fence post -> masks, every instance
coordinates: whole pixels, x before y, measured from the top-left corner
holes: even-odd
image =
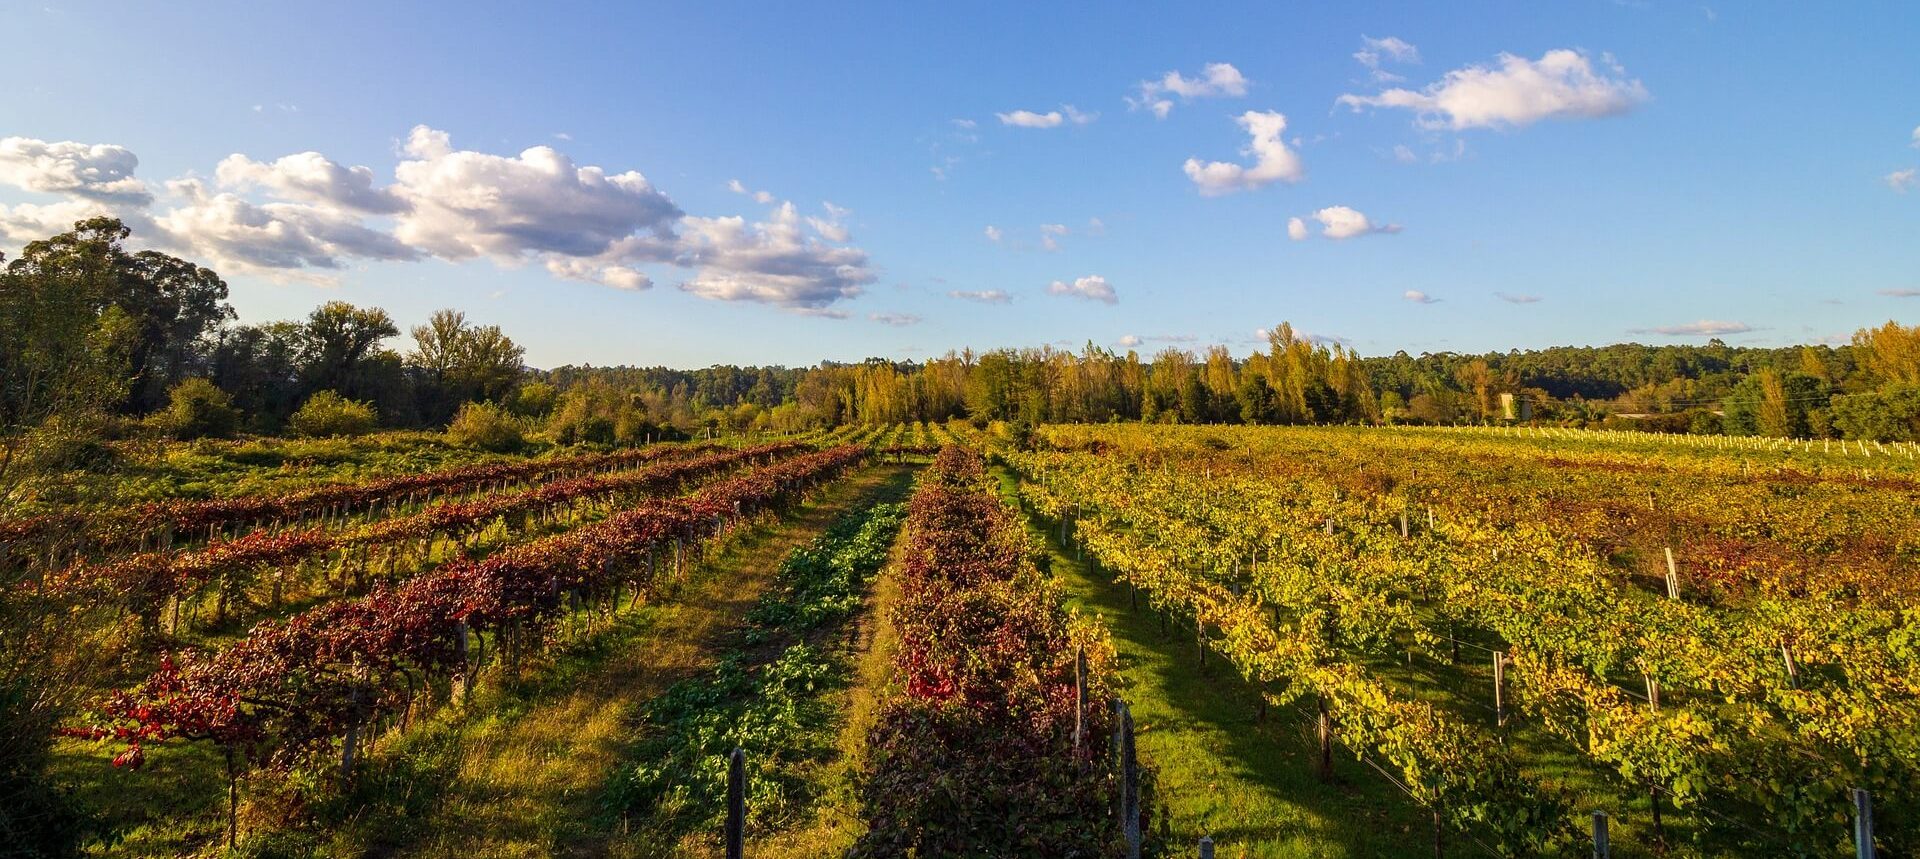
[[[1332,731],[1331,720],[1324,696],[1316,696],[1318,715],[1318,737],[1320,744],[1320,752],[1317,764],[1317,774],[1320,781],[1331,782],[1333,777],[1332,764]]]
[[[1076,759],[1081,754],[1085,740],[1085,703],[1087,691],[1087,671],[1085,651],[1082,646],[1076,650],[1075,669],[1075,716],[1073,746]]]
[[[737,746],[730,754],[728,779],[727,812],[725,835],[727,859],[743,859],[744,852],[745,782],[744,750]]]
[[[1608,826],[1609,821],[1606,812],[1597,810],[1592,813],[1593,859],[1610,859],[1610,852]]]
[[[1112,704],[1116,720],[1115,748],[1116,752],[1116,773],[1119,777],[1119,793],[1117,806],[1120,813],[1121,833],[1127,845],[1127,859],[1141,859],[1141,833],[1140,818],[1139,771],[1135,752],[1133,723],[1128,705],[1119,698],[1114,698]]]
[[[1199,859],[1214,859],[1215,855],[1215,847],[1213,839],[1209,836],[1204,836],[1199,839],[1198,846],[1198,853]]]
[[[1497,727],[1504,727],[1506,716],[1504,705],[1505,653],[1496,651],[1493,656],[1495,710]]]
[[[1872,802],[1870,793],[1864,789],[1855,788],[1852,793],[1855,807],[1855,817],[1854,836],[1857,859],[1875,859],[1876,855],[1874,843]]]

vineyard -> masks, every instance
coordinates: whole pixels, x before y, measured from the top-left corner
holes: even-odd
[[[1857,788],[1872,797],[1880,845],[1902,856],[1916,849],[1920,783],[1920,628],[1911,575],[1920,547],[1913,519],[1920,492],[1905,457],[1769,444],[1656,448],[1595,435],[1504,435],[1491,432],[1321,429],[1267,430],[1052,427],[1041,432],[1034,452],[1006,451],[1024,500],[1149,609],[1185,630],[1201,659],[1219,658],[1260,689],[1265,704],[1307,718],[1324,746],[1323,772],[1340,748],[1434,814],[1436,837],[1516,856],[1575,849],[1588,837],[1590,811],[1608,812],[1616,851],[1831,855],[1851,847]]]
[[[1920,471],[1898,446],[1676,441],[1627,433],[1550,430],[1044,426],[1028,434],[956,423],[845,427],[786,438],[714,440],[511,459],[258,493],[55,510],[0,521],[9,598],[42,607],[46,624],[22,630],[62,649],[76,708],[56,725],[60,776],[92,815],[89,851],[101,855],[515,854],[591,848],[624,857],[717,855],[723,829],[743,837],[747,856],[1190,855],[1202,841],[1219,855],[1587,855],[1603,822],[1613,856],[1835,855],[1852,848],[1862,802],[1872,805],[1872,840],[1888,856],[1920,850],[1920,591],[1911,574],[1920,557]]]

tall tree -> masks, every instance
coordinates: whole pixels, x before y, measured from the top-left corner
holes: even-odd
[[[343,301],[331,301],[310,313],[304,330],[303,371],[310,391],[334,390],[352,399],[368,399],[372,391],[372,380],[367,378],[367,362],[377,354],[380,342],[399,333],[389,315],[381,308],[360,308]]]

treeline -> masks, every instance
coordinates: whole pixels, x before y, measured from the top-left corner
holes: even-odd
[[[624,444],[725,431],[795,431],[828,426],[924,421],[1251,423],[1473,423],[1514,420],[1659,431],[1900,440],[1920,439],[1920,330],[1892,323],[1860,331],[1849,345],[1738,349],[1715,339],[1702,346],[1611,345],[1481,354],[1435,353],[1366,358],[1346,346],[1302,338],[1284,323],[1273,328],[1264,347],[1238,357],[1225,347],[1163,350],[1150,356],[1098,347],[962,351],[924,362],[869,361],[801,368],[716,366],[700,369],[567,366],[544,372],[523,366],[523,350],[499,327],[469,324],[458,311],[444,310],[410,331],[411,348],[388,346],[402,332],[385,310],[329,301],[301,320],[238,325],[222,279],[209,269],[155,251],[125,251],[126,226],[108,217],[78,222],[73,231],[31,244],[0,270],[0,499],[11,474],[22,468],[85,466],[104,440],[136,432],[190,438],[238,433],[350,434],[378,427],[448,429],[457,441],[494,449],[511,449],[533,435],[558,443]]]

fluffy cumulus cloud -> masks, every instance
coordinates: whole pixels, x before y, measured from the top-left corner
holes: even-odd
[[[504,266],[540,265],[555,277],[629,290],[645,290],[654,283],[644,266],[675,266],[691,271],[681,288],[710,299],[757,301],[808,313],[845,317],[827,306],[855,295],[875,279],[864,251],[850,246],[849,210],[824,202],[819,215],[802,216],[791,203],[779,203],[763,223],[740,217],[690,217],[638,171],[613,172],[576,162],[549,146],[534,146],[512,157],[456,148],[447,133],[419,125],[410,132],[391,184],[381,185],[372,168],[343,165],[313,151],[264,162],[236,153],[218,163],[211,182],[191,177],[167,183],[164,203],[132,174],[138,159],[122,146],[8,138],[0,142],[0,183],[67,198],[56,203],[0,206],[0,235],[13,242],[68,230],[73,221],[99,214],[119,216],[134,229],[136,242],[207,262],[222,270],[325,281],[302,273],[308,269],[337,269],[354,260],[485,259]],[[777,202],[768,192],[751,192],[735,179],[728,187],[766,205]]]
[[[680,285],[683,290],[706,298],[730,301],[753,301],[799,310],[821,310],[842,299],[857,297],[877,277],[869,270],[867,253],[857,248],[833,246],[805,233],[802,219],[790,202],[778,207],[767,222],[749,223],[742,217],[686,217],[681,221],[685,232],[676,262],[696,269],[695,276]]]
[[[215,177],[222,186],[237,189],[264,188],[286,197],[372,215],[392,214],[405,210],[409,205],[389,188],[376,188],[374,172],[366,166],[345,167],[316,152],[309,151],[283,157],[269,163],[255,161],[241,154],[230,155],[216,166]]]
[[[1060,247],[1059,240],[1070,234],[1070,229],[1062,224],[1044,224],[1039,227],[1041,237],[1040,241],[1041,249],[1049,252],[1058,251]]]
[[[1419,126],[1434,129],[1453,129],[1522,127],[1547,118],[1590,118],[1624,114],[1649,98],[1641,81],[1628,78],[1624,69],[1603,56],[1600,70],[1586,53],[1567,49],[1549,50],[1538,61],[1501,53],[1495,66],[1472,66],[1448,72],[1443,79],[1420,90],[1393,88],[1371,95],[1345,94],[1337,102],[1357,110],[1370,106],[1414,110]]]
[[[0,182],[30,191],[70,196],[105,204],[144,206],[153,202],[153,194],[144,182],[133,176],[139,160],[133,152],[122,146],[107,144],[88,144],[69,141],[51,142],[22,137],[0,138]]]
[[[995,114],[1002,125],[1026,128],[1056,128],[1068,123],[1078,125],[1086,125],[1098,119],[1098,114],[1083,112],[1071,105],[1062,105],[1059,109],[1041,113],[1022,109]]]
[[[1342,240],[1375,233],[1398,233],[1402,228],[1396,224],[1377,224],[1362,212],[1346,206],[1332,206],[1315,211],[1310,217],[1322,225],[1322,235],[1327,239]],[[1304,237],[1304,222],[1301,230],[1296,232],[1293,224],[1301,220],[1296,218],[1289,222],[1289,236],[1298,239]]]
[[[1247,111],[1235,120],[1251,137],[1250,143],[1242,152],[1254,159],[1251,165],[1219,161],[1205,162],[1190,157],[1183,166],[1185,173],[1204,196],[1215,196],[1263,187],[1276,181],[1297,182],[1304,176],[1304,170],[1297,153],[1287,148],[1282,136],[1287,126],[1286,116],[1276,112]]]
[[[989,304],[1006,304],[1012,302],[1012,295],[1004,290],[985,290],[981,291],[955,290],[948,293],[950,297],[973,302]]]
[[[1883,183],[1896,192],[1904,194],[1920,186],[1920,169],[1911,168],[1892,172],[1881,178]]]
[[[1110,304],[1117,304],[1117,296],[1114,289],[1103,276],[1092,275],[1075,279],[1071,283],[1058,280],[1052,282],[1047,289],[1050,294],[1080,298]]]
[[[1438,303],[1441,299],[1429,295],[1423,291],[1415,290],[1408,290],[1403,293],[1403,299],[1410,302],[1421,304],[1431,304]]]
[[[1118,346],[1131,349],[1140,346],[1145,341],[1140,336],[1129,334],[1120,337],[1115,341]]]
[[[1755,328],[1742,322],[1706,320],[1696,322],[1639,329],[1634,329],[1629,333],[1646,334],[1657,334],[1671,336],[1717,336],[1750,332]]]
[[[1287,232],[1290,239],[1296,241],[1306,240],[1310,236],[1309,229],[1303,219],[1297,216],[1289,218],[1287,226]]]
[[[169,183],[168,189],[183,203],[155,217],[154,222],[173,245],[220,264],[245,270],[262,269],[339,268],[345,259],[415,260],[421,253],[387,233],[368,227],[357,216],[324,206],[283,202],[255,204],[233,193],[213,193],[199,181],[190,179]]]
[[[581,166],[551,147],[535,145],[513,158],[452,147],[448,134],[421,125],[412,130],[405,148],[408,157],[396,166],[396,191],[410,208],[396,218],[395,235],[407,244],[443,258],[457,260],[483,256],[499,259],[517,259],[549,254],[571,257],[602,256],[643,232],[661,240],[670,240],[681,210],[641,174],[633,170],[611,175],[597,166]]]
[[[1140,82],[1136,95],[1127,96],[1125,100],[1131,110],[1149,110],[1156,118],[1165,119],[1174,107],[1173,95],[1184,101],[1205,98],[1238,97],[1246,95],[1249,82],[1236,67],[1228,63],[1208,63],[1199,76],[1190,78],[1175,70],[1166,72],[1160,79]]]

